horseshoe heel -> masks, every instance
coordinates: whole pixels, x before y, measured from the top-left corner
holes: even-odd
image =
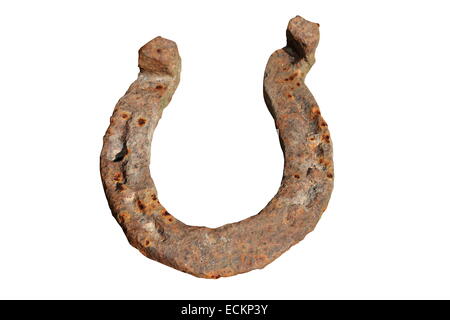
[[[327,206],[333,187],[332,145],[326,122],[322,118],[316,101],[304,83],[305,76],[315,61],[314,53],[319,40],[319,26],[298,16],[290,20],[287,30],[287,46],[274,52],[269,59],[264,76],[264,98],[277,127],[284,157],[284,169],[280,190],[259,214],[238,222],[224,225],[218,228],[199,227],[186,225],[167,212],[158,200],[156,188],[149,171],[151,139],[164,108],[168,105],[179,83],[181,63],[176,44],[169,40],[157,37],[139,49],[139,61],[140,73],[123,97],[118,101],[106,132],[101,157],[101,176],[107,199],[113,215],[124,230],[129,242],[147,257],[197,277],[216,278],[235,275],[264,267],[301,240],[313,229]]]

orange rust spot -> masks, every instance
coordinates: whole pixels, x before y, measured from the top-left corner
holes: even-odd
[[[168,221],[171,222],[173,221],[173,218],[169,217]]]
[[[150,245],[150,241],[149,240],[145,240],[144,245],[145,247],[149,247]]]
[[[121,174],[119,171],[117,174],[116,172],[113,178],[113,180],[117,182],[121,180]]]
[[[301,177],[297,174],[296,174],[293,176],[297,179],[299,179]]]
[[[299,87],[300,86],[300,82],[298,82],[295,84]]]
[[[153,201],[157,200],[157,198],[155,194],[152,194],[151,196],[152,200],[155,200]]]
[[[119,182],[115,184],[117,185],[116,186],[115,190],[120,192],[121,191],[125,190],[125,188],[123,184]]]
[[[291,80],[292,82],[293,78],[294,80],[297,75],[297,73],[292,74],[289,78],[289,80]]]
[[[328,126],[326,122],[323,120],[322,120],[320,124],[321,127],[327,127]]]
[[[157,49],[157,51],[156,49],[157,53],[161,53],[161,49]]]
[[[164,210],[162,213],[163,216],[170,216],[170,213],[167,212],[167,210]]]
[[[127,119],[128,117],[128,115],[124,113],[120,116],[124,119]]]
[[[130,218],[130,214],[128,212],[124,211],[119,213],[117,219],[118,217],[119,223],[127,222]]]
[[[330,143],[330,137],[327,133],[326,135],[322,136],[322,138],[326,143]]]
[[[143,211],[146,207],[142,201],[140,200],[138,200],[137,203],[138,208],[142,211],[142,209]]]
[[[328,173],[327,176],[329,178],[333,178],[333,174],[332,173]]]
[[[146,121],[147,120],[143,118],[139,118],[138,121],[138,125],[141,126],[145,125]]]
[[[330,165],[330,161],[328,160],[321,159],[320,158],[319,163],[325,166],[326,167]]]
[[[155,88],[158,90],[164,89],[165,88],[161,85],[157,85]]]
[[[311,110],[311,112],[315,115],[319,115],[321,114],[320,111],[319,107],[317,106],[313,106]]]
[[[290,94],[287,95],[288,98],[292,98],[293,96]]]

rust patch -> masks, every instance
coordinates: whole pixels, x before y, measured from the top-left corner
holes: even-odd
[[[119,223],[124,223],[130,220],[131,217],[129,213],[125,211],[119,213],[117,218],[118,218]]]
[[[137,205],[139,209],[139,210],[143,211],[146,207],[144,203],[140,200],[137,201]]]
[[[125,190],[125,186],[121,183],[116,183],[115,190],[120,192],[121,191]]]
[[[297,77],[297,73],[292,74],[289,78],[290,81],[291,79],[291,81],[295,79]]]
[[[312,114],[316,116],[321,114],[320,111],[319,107],[317,106],[313,106],[311,110]]]

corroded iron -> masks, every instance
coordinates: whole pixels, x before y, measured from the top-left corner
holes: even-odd
[[[164,109],[169,103],[179,83],[181,63],[176,44],[159,36],[139,49],[139,75],[116,105],[107,130],[101,155],[101,175],[105,192],[113,215],[123,229],[131,245],[149,258],[198,277],[213,278],[236,275],[266,266],[313,230],[327,206],[333,187],[333,168],[331,140],[327,125],[314,98],[304,83],[305,76],[315,61],[314,55],[319,39],[319,26],[298,16],[290,20],[287,30],[287,46],[271,54],[264,75],[264,97],[268,108],[275,120],[285,160],[282,182],[278,192],[262,211],[256,215],[236,223],[227,224],[218,228],[199,227],[186,225],[167,212],[158,199],[157,191],[149,172],[151,139]]]

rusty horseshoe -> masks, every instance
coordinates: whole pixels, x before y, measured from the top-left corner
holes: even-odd
[[[147,257],[184,272],[203,278],[216,278],[230,276],[262,268],[274,260],[312,231],[326,208],[332,191],[334,178],[331,141],[328,127],[321,115],[318,105],[304,82],[305,77],[315,60],[315,52],[319,39],[319,25],[297,16],[289,21],[287,32],[287,45],[270,56],[264,75],[264,98],[268,108],[274,118],[284,156],[284,169],[281,185],[277,193],[260,213],[241,221],[213,228],[186,225],[167,212],[158,200],[157,191],[150,174],[150,149],[153,133],[164,109],[169,103],[179,83],[181,63],[176,44],[159,36],[146,44],[139,50],[139,75],[116,105],[104,138],[100,159],[100,170],[104,189],[112,214],[121,226],[131,244]]]

